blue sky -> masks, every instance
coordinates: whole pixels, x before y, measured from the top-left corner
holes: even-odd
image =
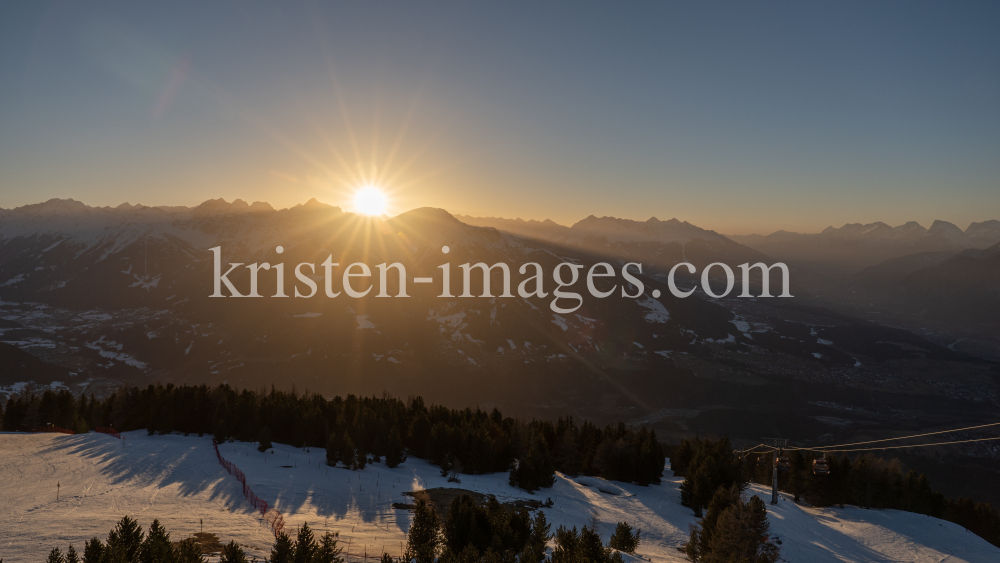
[[[813,231],[847,222],[948,220],[960,225],[1000,217],[1000,6],[997,2],[521,3],[368,2],[246,3],[220,2],[37,2],[0,4],[0,207],[8,208],[56,197],[71,197],[93,205],[193,205],[211,197],[267,201],[280,208],[315,198],[347,207],[357,186],[373,182],[390,194],[393,212],[430,204],[458,213],[557,220],[568,225],[590,214],[644,219],[674,217],[726,233]]]

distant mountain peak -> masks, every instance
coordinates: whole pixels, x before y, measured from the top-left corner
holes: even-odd
[[[44,202],[35,204],[30,204],[13,209],[14,213],[67,213],[84,212],[90,209],[87,205],[74,199],[67,199],[53,198]]]
[[[406,220],[429,221],[450,224],[462,224],[462,222],[446,210],[440,208],[428,207],[421,207],[403,213],[395,217],[394,219],[406,221]]]

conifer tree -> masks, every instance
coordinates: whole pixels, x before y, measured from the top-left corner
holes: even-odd
[[[609,541],[609,547],[626,553],[633,554],[641,542],[641,532],[633,529],[631,525],[626,522],[619,522],[616,526],[615,530]]]
[[[551,487],[555,482],[555,467],[545,441],[540,435],[534,434],[531,439],[526,455],[511,468],[509,475],[509,483],[513,486],[519,487],[530,492],[542,488]]]
[[[95,537],[86,542],[83,555],[83,563],[103,563],[105,545],[97,538]]]
[[[266,425],[260,431],[258,440],[259,444],[257,449],[261,452],[265,452],[273,447],[271,434],[270,430]]]
[[[173,563],[175,559],[175,554],[169,539],[169,535],[156,519],[154,519],[145,538],[140,549],[139,563]]]
[[[579,552],[580,560],[596,563],[609,563],[611,559],[611,550],[603,546],[600,536],[595,528],[591,526],[586,526],[580,530]]]
[[[248,559],[246,554],[240,546],[234,541],[230,541],[230,543],[223,547],[219,563],[248,563]]]
[[[65,563],[80,563],[79,557],[75,549],[72,544],[70,544],[66,553],[65,558]]]
[[[423,498],[417,500],[416,506],[414,510],[413,521],[407,536],[406,554],[404,558],[408,561],[416,559],[417,563],[433,563],[441,543],[440,522],[437,514],[433,507]]]
[[[65,563],[65,560],[59,548],[53,548],[50,552],[46,560],[46,563]]]
[[[142,546],[144,534],[137,521],[126,515],[119,522],[113,530],[109,533],[106,546],[105,561],[109,563],[132,563],[138,560],[138,556]]]
[[[545,559],[547,543],[550,537],[550,526],[542,510],[538,510],[532,522],[531,531],[520,559],[521,563],[540,563]]]
[[[342,548],[337,545],[339,540],[339,533],[333,533],[327,532],[322,538],[316,551],[313,556],[312,563],[343,563],[345,559],[341,556]]]
[[[295,553],[295,546],[286,532],[279,532],[271,551],[270,556],[267,560],[268,563],[294,563]]]
[[[757,563],[773,563],[778,560],[780,554],[777,546],[770,541],[766,507],[758,496],[743,497],[736,485],[727,490],[721,489],[713,497],[707,513],[698,526],[693,526],[688,543],[683,547],[689,560],[696,563],[721,563],[735,561]]]
[[[176,559],[177,563],[204,563],[207,561],[202,554],[200,547],[193,538],[188,538],[181,541],[176,549]]]
[[[340,441],[336,438],[336,433],[331,433],[328,437],[325,450],[326,454],[326,462],[328,466],[335,467],[340,459],[341,449]]]
[[[554,548],[551,559],[552,563],[576,563],[579,558],[580,545],[579,534],[575,526],[571,530],[559,525],[556,531],[555,536],[556,547]]]
[[[357,447],[355,454],[355,460],[353,465],[353,469],[360,470],[364,469],[367,463],[368,457],[367,453],[363,447]]]
[[[295,543],[294,550],[293,563],[311,563],[314,555],[318,549],[318,546],[313,533],[306,522],[298,530],[297,537]]]
[[[385,462],[388,467],[395,468],[406,460],[406,457],[402,440],[399,433],[398,429],[394,426],[390,433],[386,447],[386,451]]]
[[[343,462],[345,466],[353,468],[355,467],[356,457],[355,445],[347,431],[345,430],[340,441],[340,458]]]

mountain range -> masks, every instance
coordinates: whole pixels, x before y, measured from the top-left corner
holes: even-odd
[[[944,392],[956,401],[993,402],[996,392],[989,365],[911,333],[804,305],[796,300],[673,298],[666,289],[664,272],[677,261],[737,263],[775,259],[717,233],[675,219],[639,221],[591,216],[568,228],[549,222],[456,217],[441,209],[421,208],[390,218],[365,218],[313,200],[282,211],[260,202],[209,200],[196,207],[90,207],[73,200],[53,200],[0,212],[0,309],[2,341],[43,361],[3,372],[3,385],[32,380],[89,386],[117,380],[224,381],[251,386],[281,383],[330,392],[415,392],[463,404],[473,399],[610,416],[663,419],[662,409],[714,403],[745,407],[748,399],[773,402],[772,387],[799,397],[827,395],[819,389],[868,385],[869,376],[885,379],[881,387],[900,390],[942,361],[968,371],[968,385]],[[340,263],[402,262],[411,276],[434,276],[443,262],[538,263],[549,273],[559,263],[642,262],[646,294],[637,299],[585,299],[583,307],[569,316],[552,313],[548,298],[441,299],[430,288],[410,284],[411,299],[212,299],[212,247],[221,246],[225,262],[320,263],[329,255]],[[912,374],[870,375],[894,361],[920,364]],[[273,275],[262,271],[259,291],[268,296],[276,291]],[[242,267],[230,277],[245,288],[250,274]],[[936,385],[919,384],[917,395],[937,396]],[[816,437],[832,429],[815,422],[807,433]],[[710,426],[734,414],[717,412]]]
[[[816,234],[808,234],[780,231],[767,235],[732,235],[731,239],[775,258],[797,264],[806,264],[828,269],[838,269],[854,272],[890,259],[913,254],[932,252],[947,252],[956,253],[969,248],[985,248],[1000,242],[1000,219],[971,223],[964,231],[952,223],[936,220],[928,229],[913,221],[894,227],[881,222],[866,224],[847,224],[839,228],[829,227]]]

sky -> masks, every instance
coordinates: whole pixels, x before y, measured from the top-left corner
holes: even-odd
[[[769,233],[781,229],[806,232],[852,223],[948,220],[964,228],[971,222],[1000,218],[1000,3],[994,2],[403,2],[9,2],[0,4],[0,208],[11,208],[52,198],[73,198],[91,205],[193,205],[217,197],[289,207],[314,198],[350,210],[353,191],[375,184],[388,195],[391,214],[429,205],[461,214],[575,222],[589,215],[683,220],[727,234]]]

